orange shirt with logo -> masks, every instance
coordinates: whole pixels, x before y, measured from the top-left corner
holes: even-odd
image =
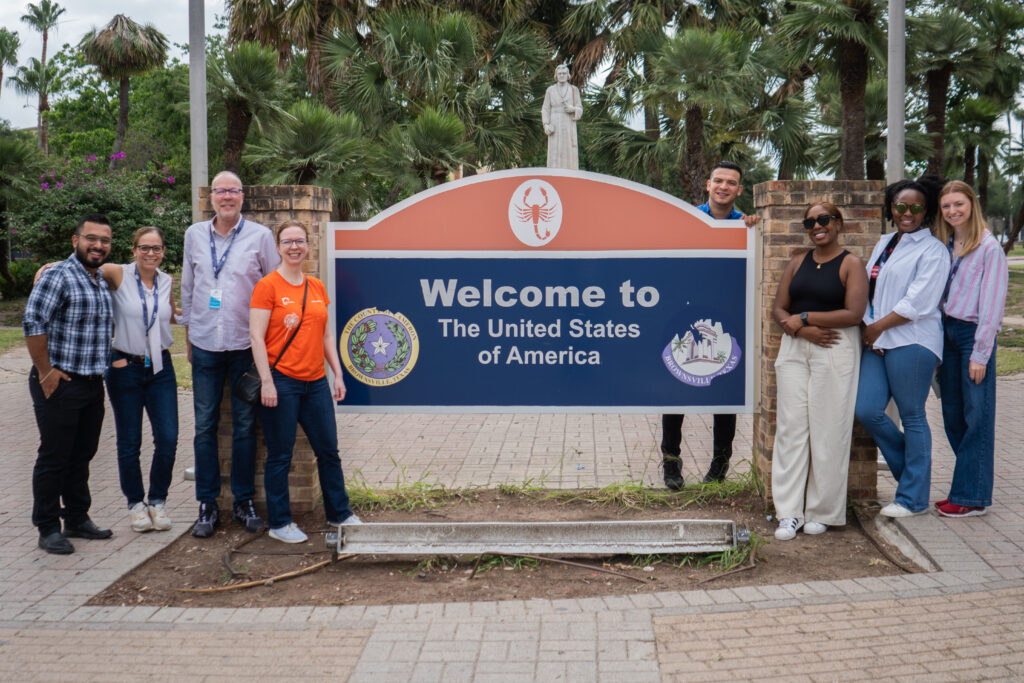
[[[302,313],[302,304],[305,283],[294,286],[275,270],[256,283],[249,307],[272,311],[265,337],[269,363],[272,367],[301,318],[301,327],[275,369],[296,380],[311,381],[325,377],[323,339],[328,319],[327,306],[330,302],[325,287],[321,281],[315,277],[305,276],[309,284],[304,317]]]

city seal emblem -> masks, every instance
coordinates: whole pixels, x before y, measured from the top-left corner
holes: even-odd
[[[548,244],[558,232],[562,221],[562,206],[558,193],[550,183],[539,179],[531,179],[518,186],[511,197],[508,208],[509,225],[517,239],[528,246],[539,247]]]
[[[721,324],[708,319],[695,321],[681,338],[677,333],[662,352],[662,359],[669,372],[678,380],[686,384],[699,387],[709,386],[714,378],[730,372],[738,366],[741,355],[740,346],[731,335],[723,331]]]
[[[370,386],[388,386],[398,383],[412,371],[418,358],[419,346],[418,334],[410,321],[403,314],[370,308],[360,311],[349,319],[342,331],[339,341],[341,359],[344,366],[355,379]]]

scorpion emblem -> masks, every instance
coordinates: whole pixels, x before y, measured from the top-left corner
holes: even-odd
[[[548,206],[549,200],[546,190],[542,188],[538,188],[544,199],[543,203],[539,203],[530,204],[528,200],[529,195],[533,188],[527,188],[523,196],[523,206],[517,204],[514,208],[520,220],[525,222],[532,221],[533,227],[536,235],[538,239],[545,240],[551,235],[549,230],[546,225],[543,236],[540,232],[539,227],[540,220],[546,223],[555,218],[555,211],[556,205]]]

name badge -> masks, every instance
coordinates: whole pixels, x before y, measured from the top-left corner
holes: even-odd
[[[215,288],[210,290],[209,309],[220,309],[222,301],[222,290],[219,288]]]
[[[151,360],[148,354],[147,354],[144,359],[144,367],[149,369],[152,365]]]

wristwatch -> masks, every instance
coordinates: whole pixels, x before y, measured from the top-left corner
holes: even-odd
[[[805,327],[809,325],[808,320],[808,313],[803,311],[800,315],[800,319],[802,323]]]

